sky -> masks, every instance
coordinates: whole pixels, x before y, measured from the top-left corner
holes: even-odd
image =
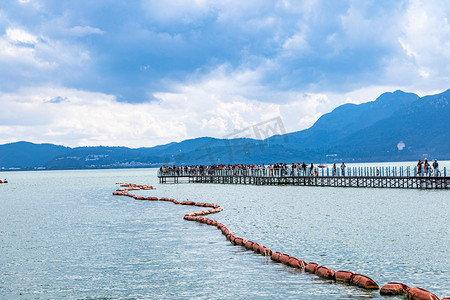
[[[450,1],[444,0],[372,0],[359,1],[301,0],[230,0],[226,1],[204,0],[95,0],[1,0],[0,8],[0,144],[23,141],[71,146],[108,146],[147,147],[204,136],[225,137],[234,132],[274,118],[281,121],[287,133],[309,128],[322,115],[345,103],[361,103],[375,100],[380,94],[400,89],[421,96],[438,93],[450,89]]]

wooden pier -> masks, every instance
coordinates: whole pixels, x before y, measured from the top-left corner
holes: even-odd
[[[225,184],[273,185],[317,186],[342,187],[360,187],[383,188],[425,189],[450,189],[450,177],[402,176],[285,176],[240,175],[216,174],[209,175],[205,174],[200,175],[186,174],[166,174],[158,172],[159,183],[202,183]]]

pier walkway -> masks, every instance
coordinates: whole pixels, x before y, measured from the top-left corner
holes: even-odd
[[[369,172],[348,171],[348,175],[344,176],[337,172],[333,174],[329,171],[316,172],[309,176],[301,172],[294,172],[278,170],[274,171],[250,170],[219,170],[182,172],[178,171],[158,171],[159,183],[203,183],[226,184],[274,185],[318,186],[343,187],[362,187],[385,188],[424,189],[450,189],[450,177],[446,176],[432,176],[421,174],[415,176],[411,176],[410,172],[395,171],[377,172],[374,170],[373,174]]]

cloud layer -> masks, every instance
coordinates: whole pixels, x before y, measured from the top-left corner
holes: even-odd
[[[449,22],[450,4],[443,1],[324,1],[315,0],[293,1],[216,1],[188,0],[112,2],[104,0],[63,2],[54,0],[8,0],[0,10],[0,144],[22,140],[70,145],[123,145],[133,147],[148,146],[202,136],[221,137],[233,131],[280,115],[288,132],[308,128],[321,115],[346,102],[363,102],[373,100],[383,92],[398,89],[424,94],[442,91],[450,87],[450,26]]]

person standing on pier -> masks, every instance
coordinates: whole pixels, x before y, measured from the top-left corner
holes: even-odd
[[[424,168],[424,172],[425,176],[430,175],[428,174],[429,172],[430,166],[427,159],[425,159]]]
[[[303,162],[302,166],[303,174],[301,175],[306,176],[307,174],[307,166],[305,162]]]
[[[342,162],[341,166],[340,166],[342,174],[342,176],[345,176],[345,169],[346,167],[344,162]]]
[[[337,174],[337,167],[335,162],[333,165],[333,176],[336,176]]]
[[[433,164],[432,164],[434,171],[435,176],[439,176],[440,174],[438,173],[440,173],[439,169],[439,165],[437,161],[438,160],[434,160]]]
[[[422,175],[422,165],[423,163],[420,159],[417,165],[417,173],[418,175]]]

